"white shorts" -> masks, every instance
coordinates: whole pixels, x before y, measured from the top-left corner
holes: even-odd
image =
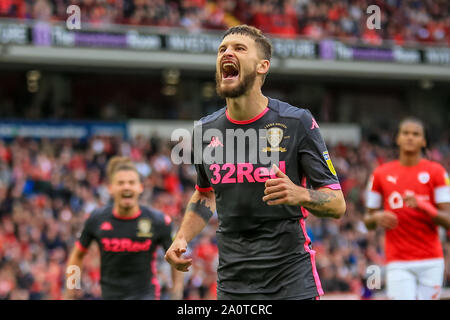
[[[444,278],[444,258],[433,259],[390,263],[386,265],[386,276],[387,296],[389,299],[400,300],[439,300]]]

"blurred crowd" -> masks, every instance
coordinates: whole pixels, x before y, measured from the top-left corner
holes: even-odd
[[[48,21],[67,20],[68,16],[66,11],[69,5],[74,4],[81,8],[81,21],[96,26],[105,26],[112,24],[145,25],[165,27],[182,27],[194,32],[206,29],[223,29],[242,23],[254,25],[267,33],[285,37],[303,36],[314,39],[321,39],[327,37],[337,37],[349,40],[359,40],[376,45],[381,44],[386,40],[391,40],[398,44],[413,42],[443,44],[450,45],[450,3],[446,0],[214,0],[91,0],[1,0],[0,5],[0,17],[15,17]],[[374,11],[366,12],[369,5],[377,5],[380,9],[381,16],[379,29],[369,30],[366,25],[367,20]]]
[[[61,299],[63,294],[66,261],[85,220],[93,209],[108,202],[109,198],[105,180],[105,167],[109,158],[118,154],[131,157],[143,178],[145,190],[141,198],[142,204],[152,206],[171,216],[174,223],[174,231],[178,229],[186,205],[194,190],[197,175],[192,165],[173,165],[170,158],[170,143],[154,136],[150,139],[141,136],[129,141],[108,137],[95,137],[85,141],[71,139],[49,140],[36,140],[17,138],[11,141],[0,141],[0,299]],[[364,141],[356,148],[340,145],[330,150],[347,200],[347,213],[341,220],[319,219],[311,215],[307,219],[307,231],[313,242],[313,247],[317,252],[317,266],[324,290],[329,294],[334,292],[355,294],[363,298],[372,298],[377,292],[366,288],[367,266],[374,265],[384,267],[383,230],[367,231],[362,221],[364,192],[370,172],[378,165],[396,157],[395,151],[386,145],[380,145]],[[214,216],[205,230],[189,245],[188,252],[193,258],[193,267],[185,276],[184,299],[216,299],[216,271],[218,256],[215,233],[218,221]],[[85,260],[81,281],[84,299],[100,299],[99,248],[93,243]],[[170,268],[163,258],[164,253],[161,248],[158,252],[158,277],[162,286],[162,299],[168,299],[168,289],[170,285]],[[450,150],[448,141],[444,141],[429,151],[429,157],[450,169]],[[450,238],[443,234],[446,262],[445,286],[450,286]]]

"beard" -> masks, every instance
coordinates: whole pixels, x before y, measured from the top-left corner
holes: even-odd
[[[137,200],[135,199],[126,199],[127,200],[123,201],[125,199],[120,198],[117,199],[118,206],[120,209],[126,211],[131,209],[134,208],[137,203]]]
[[[243,77],[242,81],[235,87],[230,89],[221,89],[221,75],[216,71],[216,91],[219,96],[223,98],[236,98],[241,96],[247,92],[253,85],[255,81],[257,75],[256,68],[253,71]]]

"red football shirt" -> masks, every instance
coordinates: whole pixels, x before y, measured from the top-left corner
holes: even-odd
[[[438,163],[423,159],[417,165],[409,167],[401,165],[399,161],[389,162],[377,168],[374,172],[368,187],[367,200],[366,206],[371,209],[378,209],[382,207],[387,211],[393,212],[398,217],[398,227],[386,231],[385,246],[386,261],[410,261],[437,258],[443,257],[443,252],[438,232],[438,227],[426,213],[404,205],[403,196],[409,193],[429,202],[436,206],[436,204],[450,202],[450,184],[448,175],[443,167]]]

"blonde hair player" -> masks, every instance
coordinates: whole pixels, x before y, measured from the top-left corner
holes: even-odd
[[[171,233],[172,226],[170,218],[162,213],[139,204],[139,197],[143,191],[143,186],[138,172],[133,162],[128,157],[114,157],[108,162],[107,171],[108,187],[112,200],[112,204],[94,210],[86,221],[84,227],[67,263],[68,271],[76,267],[81,271],[83,259],[92,241],[98,242],[101,255],[101,286],[103,299],[144,300],[160,299],[160,290],[157,278],[156,261],[156,249],[160,244],[166,251],[172,242]],[[181,299],[183,287],[183,274],[172,267],[172,299]],[[65,296],[68,300],[80,295],[81,291],[74,288],[66,287]],[[71,281],[71,273],[67,273],[67,279]]]

